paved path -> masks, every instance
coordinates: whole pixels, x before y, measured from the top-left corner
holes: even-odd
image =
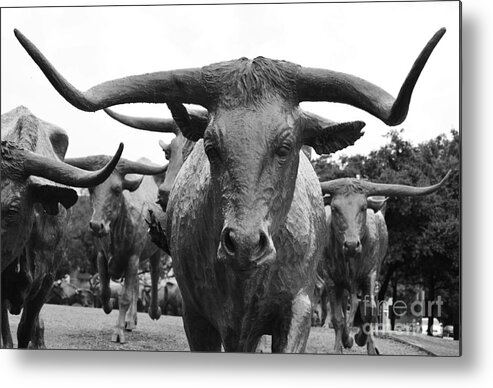
[[[147,314],[138,313],[138,325],[136,330],[126,335],[127,343],[123,344],[117,344],[110,341],[113,327],[117,321],[118,311],[114,310],[111,314],[107,315],[101,309],[50,305],[45,305],[41,312],[45,325],[45,339],[47,348],[52,349],[120,350],[169,351],[189,351],[181,317],[162,316],[158,321],[152,321]],[[331,354],[334,344],[334,330],[327,328],[313,327],[310,333],[306,353]],[[426,356],[430,354],[416,346],[389,338],[376,338],[375,343],[382,355],[405,355]],[[343,354],[352,355],[366,355],[366,347],[359,347],[354,345],[352,349],[345,349]],[[16,344],[16,330],[20,316],[10,316],[11,326],[14,340]],[[270,338],[266,338],[266,342],[270,343]],[[264,350],[269,353],[269,348]]]
[[[390,332],[378,336],[381,338],[388,338],[407,344],[414,346],[434,356],[460,356],[460,342],[445,338],[433,337],[423,334],[414,333]]]

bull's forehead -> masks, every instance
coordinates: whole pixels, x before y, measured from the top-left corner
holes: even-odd
[[[366,207],[367,202],[366,195],[361,193],[349,193],[339,194],[335,193],[337,194],[332,195],[331,206],[335,207],[344,212],[359,212],[362,208]]]
[[[115,170],[104,182],[99,185],[94,187],[90,190],[91,194],[91,197],[97,197],[109,195],[112,191],[117,190],[121,190],[122,186],[123,177]]]
[[[261,143],[260,138],[271,142],[278,136],[288,132],[297,137],[297,123],[299,116],[299,112],[297,108],[284,104],[276,99],[272,101],[268,101],[260,105],[241,107],[233,109],[219,109],[214,113],[211,123],[207,129],[205,138],[216,137],[216,140],[220,140],[224,141],[226,146],[229,143],[244,145],[258,142]]]

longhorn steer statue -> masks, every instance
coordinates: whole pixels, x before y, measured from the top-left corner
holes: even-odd
[[[34,116],[27,108],[20,106],[2,115],[1,170],[1,265],[2,277],[9,266],[22,258],[22,263],[17,270],[27,271],[28,280],[30,284],[23,304],[23,310],[17,334],[19,348],[26,348],[31,340],[31,336],[38,320],[38,316],[52,286],[56,270],[55,253],[67,221],[67,209],[74,205],[78,198],[76,191],[68,186],[89,187],[103,182],[111,173],[121,155],[123,144],[117,153],[102,169],[92,172],[84,171],[63,162],[68,145],[68,137],[64,130]],[[6,310],[5,296],[2,292],[2,317],[7,317]],[[12,347],[11,340],[6,341],[9,333],[3,346]],[[8,325],[8,320],[2,319],[2,325]]]
[[[83,93],[68,83],[29,40],[16,30],[16,36],[56,89],[64,98],[79,109],[93,111],[124,103],[168,103],[183,135],[190,140],[198,141],[177,176],[168,202],[166,232],[176,275],[183,298],[183,320],[191,351],[221,351],[221,343],[226,351],[255,351],[262,334],[272,335],[272,352],[303,352],[308,338],[316,270],[322,251],[326,228],[320,185],[312,166],[300,150],[303,144],[312,146],[318,154],[332,153],[354,143],[361,135],[362,122],[342,123],[315,122],[298,106],[301,101],[341,102],[363,109],[390,125],[400,124],[406,117],[413,88],[429,56],[446,30],[442,29],[433,36],[415,62],[396,99],[380,88],[355,76],[323,69],[306,68],[289,62],[258,57],[252,60],[244,58],[197,68],[168,71],[132,76],[103,83]],[[191,124],[191,120],[182,103],[197,104],[207,108],[209,116],[207,128],[199,131]]]
[[[449,172],[440,183],[427,187],[418,187],[390,184],[380,184],[349,178],[344,178],[321,183],[322,193],[330,195],[329,200],[330,205],[325,207],[328,230],[324,258],[329,277],[326,284],[331,310],[331,319],[336,335],[334,349],[335,353],[342,353],[342,347],[351,348],[354,340],[348,334],[358,307],[359,309],[359,330],[355,337],[356,343],[360,346],[367,345],[367,354],[378,354],[371,333],[371,324],[376,312],[375,287],[380,268],[386,254],[388,245],[388,234],[384,216],[381,210],[386,200],[371,196],[422,196],[432,194],[442,187],[451,172]],[[349,318],[347,314],[348,301],[351,306]],[[358,305],[358,293],[362,298]]]
[[[103,183],[89,189],[93,213],[89,225],[94,235],[100,238],[101,249],[99,249],[97,260],[100,277],[101,295],[103,310],[108,314],[112,311],[110,281],[124,277],[122,292],[119,301],[119,316],[112,337],[112,341],[126,343],[124,330],[130,331],[135,328],[137,321],[138,282],[138,264],[150,259],[152,284],[151,303],[149,314],[152,319],[159,319],[161,313],[158,303],[157,288],[159,280],[159,267],[161,252],[151,241],[147,231],[145,217],[150,209],[157,218],[162,220],[164,215],[160,208],[155,203],[157,186],[153,178],[148,176],[132,179],[126,175],[132,174],[155,175],[163,173],[168,166],[153,166],[146,158],[137,162],[121,159],[110,177]],[[99,155],[80,158],[65,159],[67,163],[86,170],[95,170],[108,161],[109,156]]]

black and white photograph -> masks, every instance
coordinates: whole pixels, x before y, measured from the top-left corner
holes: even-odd
[[[349,358],[375,356],[461,357],[462,351],[462,266],[468,264],[461,254],[461,3],[457,1],[379,2],[252,4],[210,4],[2,7],[1,14],[1,349],[143,352],[244,352],[268,359],[267,353],[290,353]]]

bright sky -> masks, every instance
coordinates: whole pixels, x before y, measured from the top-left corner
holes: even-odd
[[[154,134],[128,128],[114,121],[103,112],[87,113],[74,108],[57,93],[15,38],[12,30],[17,27],[39,48],[59,71],[77,88],[85,90],[101,82],[130,75],[181,68],[200,67],[211,63],[243,57],[262,56],[294,62],[304,66],[326,68],[356,75],[380,86],[395,96],[418,54],[435,32],[443,26],[448,30],[430,58],[415,88],[407,120],[397,128],[405,128],[404,137],[416,143],[459,128],[459,2],[448,2],[245,5],[54,8],[1,9],[1,113],[24,104],[36,115],[65,129],[69,133],[70,143],[67,157],[114,152],[120,140],[125,143],[124,157],[135,160],[144,155],[157,163],[164,163],[164,155],[158,145],[159,138],[169,142],[174,135]],[[342,153],[367,153],[387,142],[383,136],[390,128],[363,111],[345,105],[321,102],[317,103],[302,103],[303,108],[337,121],[363,120],[367,123],[364,137]],[[115,107],[118,112],[136,116],[171,117],[165,105],[134,104]]]

